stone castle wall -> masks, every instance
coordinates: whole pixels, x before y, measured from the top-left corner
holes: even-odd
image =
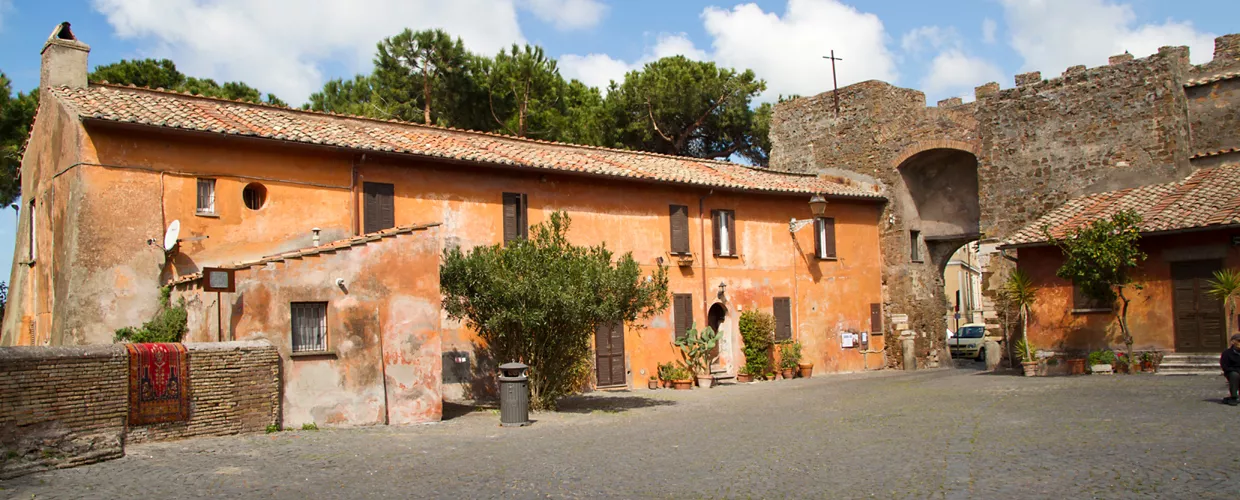
[[[1089,193],[1170,181],[1187,176],[1194,167],[1189,158],[1212,148],[1240,147],[1240,79],[1228,72],[1240,69],[1240,34],[1217,38],[1214,61],[1196,67],[1190,64],[1186,47],[1165,47],[1151,57],[1136,59],[1127,54],[1114,56],[1105,67],[1072,66],[1057,78],[1044,80],[1038,72],[1016,75],[1014,88],[1002,89],[996,82],[977,87],[972,104],[949,98],[929,108],[923,93],[871,80],[839,89],[840,111],[836,113],[831,92],[777,104],[771,127],[771,165],[774,169],[867,177],[884,185],[891,201],[880,218],[884,256],[884,310],[888,316],[906,314],[910,320],[887,333],[914,332],[916,354],[922,364],[944,357],[942,268],[956,248],[973,239],[993,243],[1073,197]],[[1012,263],[993,257],[984,287],[991,299]],[[891,360],[900,360],[899,342],[887,342]],[[912,246],[919,247],[923,260],[911,255]],[[1215,79],[1210,84],[1192,85],[1201,79]]]

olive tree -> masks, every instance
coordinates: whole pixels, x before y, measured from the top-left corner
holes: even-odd
[[[440,272],[444,307],[450,318],[464,321],[476,332],[488,354],[498,362],[518,361],[530,366],[531,405],[536,409],[555,409],[557,399],[580,388],[590,375],[592,338],[597,325],[620,321],[631,323],[664,311],[669,303],[667,268],[661,265],[645,276],[629,252],[616,259],[604,244],[588,247],[571,244],[567,238],[571,218],[561,212],[553,213],[546,222],[531,227],[529,240],[513,240],[504,245],[480,246],[466,252],[454,247],[444,250]]]

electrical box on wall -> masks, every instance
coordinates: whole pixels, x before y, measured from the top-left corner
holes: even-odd
[[[859,339],[856,333],[848,332],[841,332],[841,348],[854,348],[856,344]]]

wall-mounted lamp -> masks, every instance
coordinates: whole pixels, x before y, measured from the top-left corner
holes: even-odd
[[[662,266],[664,264],[664,260],[662,256],[660,256],[656,258],[656,263],[660,266]]]
[[[718,287],[719,289],[718,294],[719,299],[723,299],[725,295],[726,284],[725,283],[721,281]]]
[[[828,202],[821,194],[815,193],[809,201],[812,217],[822,217],[825,213]],[[811,219],[800,220],[792,218],[789,224],[789,232],[794,233],[802,229],[814,221]]]

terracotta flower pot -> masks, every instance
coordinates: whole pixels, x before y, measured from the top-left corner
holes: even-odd
[[[743,373],[739,373],[737,376],[737,383],[749,383],[753,381],[753,376],[749,374]]]
[[[1070,359],[1067,361],[1070,375],[1085,375],[1085,359],[1081,358],[1077,358],[1075,359]]]
[[[658,389],[659,387],[659,381],[655,379],[650,379],[648,383],[648,388],[652,390]]]
[[[1154,372],[1154,365],[1152,361],[1142,361],[1140,364],[1142,372]]]
[[[676,380],[672,381],[674,389],[679,390],[691,390],[693,386],[693,380]]]
[[[799,375],[802,378],[809,378],[812,376],[813,364],[811,363],[803,363],[799,364],[798,363]]]
[[[662,388],[672,388],[674,383],[670,380],[660,380]]]
[[[793,379],[795,370],[790,368],[786,369],[781,369],[780,375],[785,379]]]
[[[1024,376],[1029,377],[1036,376],[1037,372],[1038,362],[1034,361],[1028,361],[1020,363],[1022,367]]]
[[[713,376],[698,376],[696,378],[698,386],[705,389],[711,388],[714,382]]]

